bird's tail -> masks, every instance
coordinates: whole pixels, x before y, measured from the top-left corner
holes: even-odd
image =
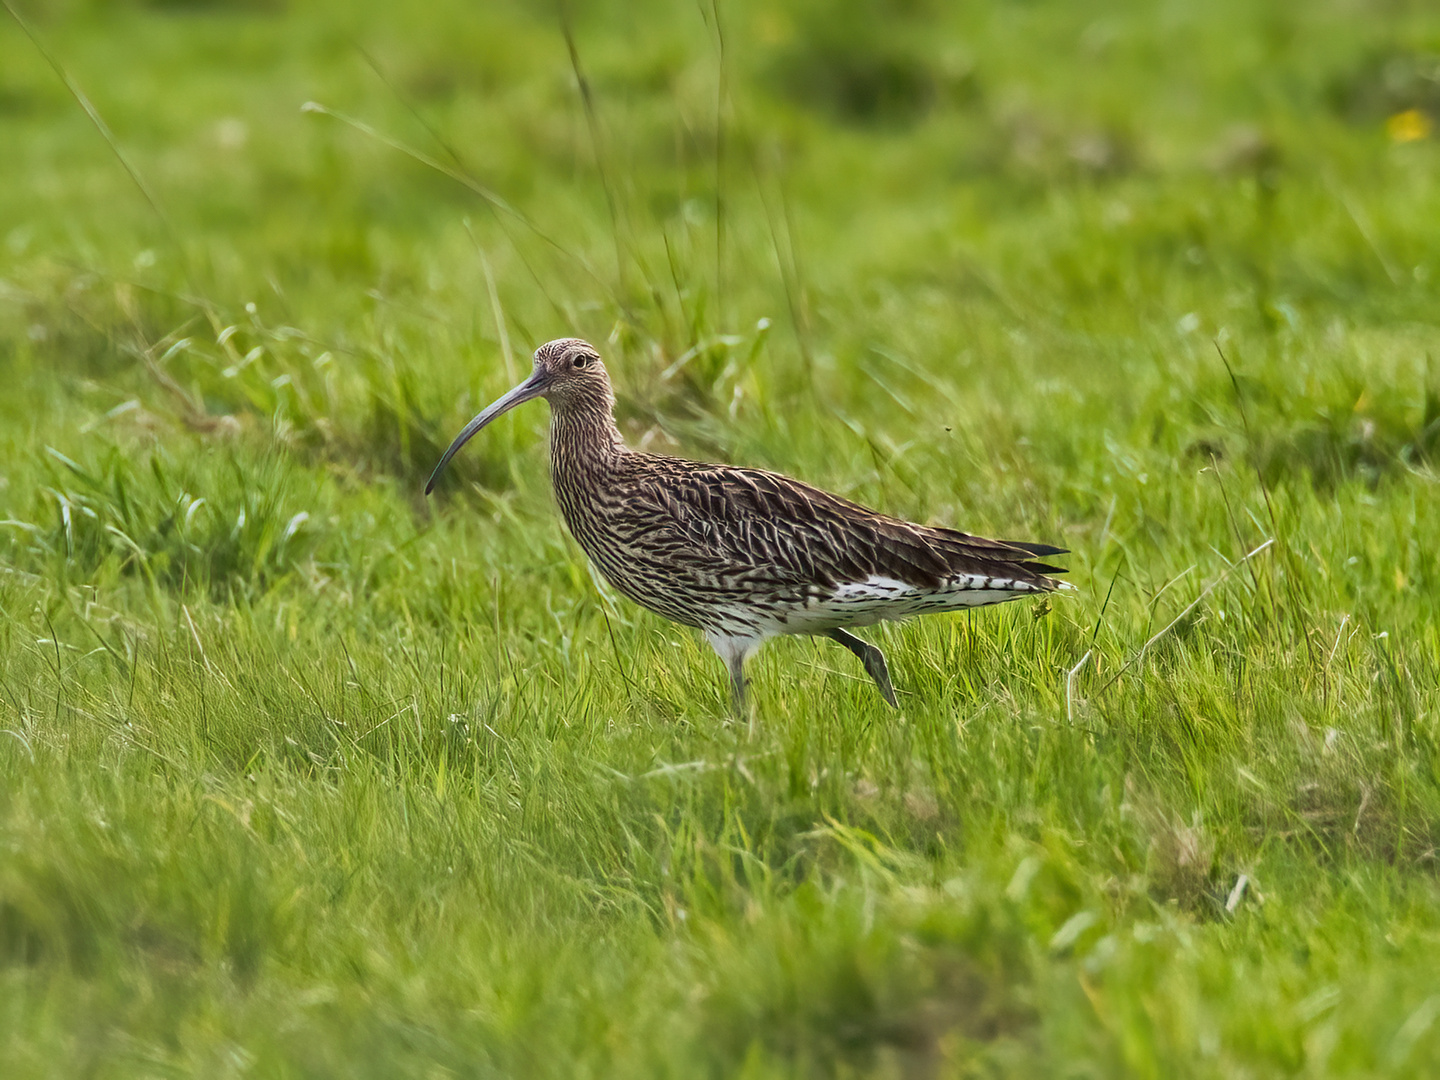
[[[1057,546],[1039,543],[1006,540],[1003,544],[1037,557],[1048,557],[1068,554],[1069,550]],[[1039,575],[1068,573],[1068,568],[1051,565],[1043,562],[1025,561],[1017,563],[1018,567]],[[1059,587],[1063,583],[1054,583]]]

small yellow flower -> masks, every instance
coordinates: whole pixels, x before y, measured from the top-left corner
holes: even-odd
[[[1432,123],[1428,115],[1421,110],[1412,108],[1392,115],[1386,122],[1386,131],[1390,139],[1395,142],[1410,142],[1422,139],[1431,133]]]

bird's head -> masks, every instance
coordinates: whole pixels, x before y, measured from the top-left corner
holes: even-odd
[[[496,418],[523,402],[543,396],[557,413],[591,408],[608,417],[614,403],[607,372],[597,351],[592,345],[578,338],[562,338],[543,344],[534,354],[534,367],[529,377],[484,409],[465,426],[446,451],[428,480],[425,490],[429,495],[451,459],[467,441]]]
[[[614,403],[607,372],[598,351],[590,344],[578,338],[562,338],[543,344],[534,354],[534,369],[526,384],[537,383],[539,388],[529,396],[543,396],[554,408],[561,409],[574,405],[600,405],[608,411]]]

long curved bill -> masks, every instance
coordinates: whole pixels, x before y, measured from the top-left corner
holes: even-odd
[[[445,452],[429,478],[425,488],[425,494],[430,494],[449,462],[468,440],[499,416],[520,404],[540,396],[544,388],[538,371],[498,399],[473,418],[456,437]]]

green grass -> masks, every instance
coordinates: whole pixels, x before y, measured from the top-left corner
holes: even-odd
[[[1415,108],[1440,125],[1440,16],[1425,3],[863,3],[575,4],[571,31],[592,108],[587,112],[556,8],[526,4],[30,3],[18,6],[114,135],[112,148],[14,20],[0,26],[0,1072],[28,1076],[1431,1076],[1440,1061],[1440,487],[1440,144],[1390,119]],[[727,720],[724,671],[701,640],[615,597],[564,532],[547,491],[543,405],[524,408],[471,443],[433,500],[419,488],[457,427],[522,372],[536,343],[572,332],[603,344],[632,442],[778,469],[900,515],[1067,546],[1076,595],[880,629],[903,705],[889,711],[849,654],[827,642],[778,641],[754,663],[755,731]]]

